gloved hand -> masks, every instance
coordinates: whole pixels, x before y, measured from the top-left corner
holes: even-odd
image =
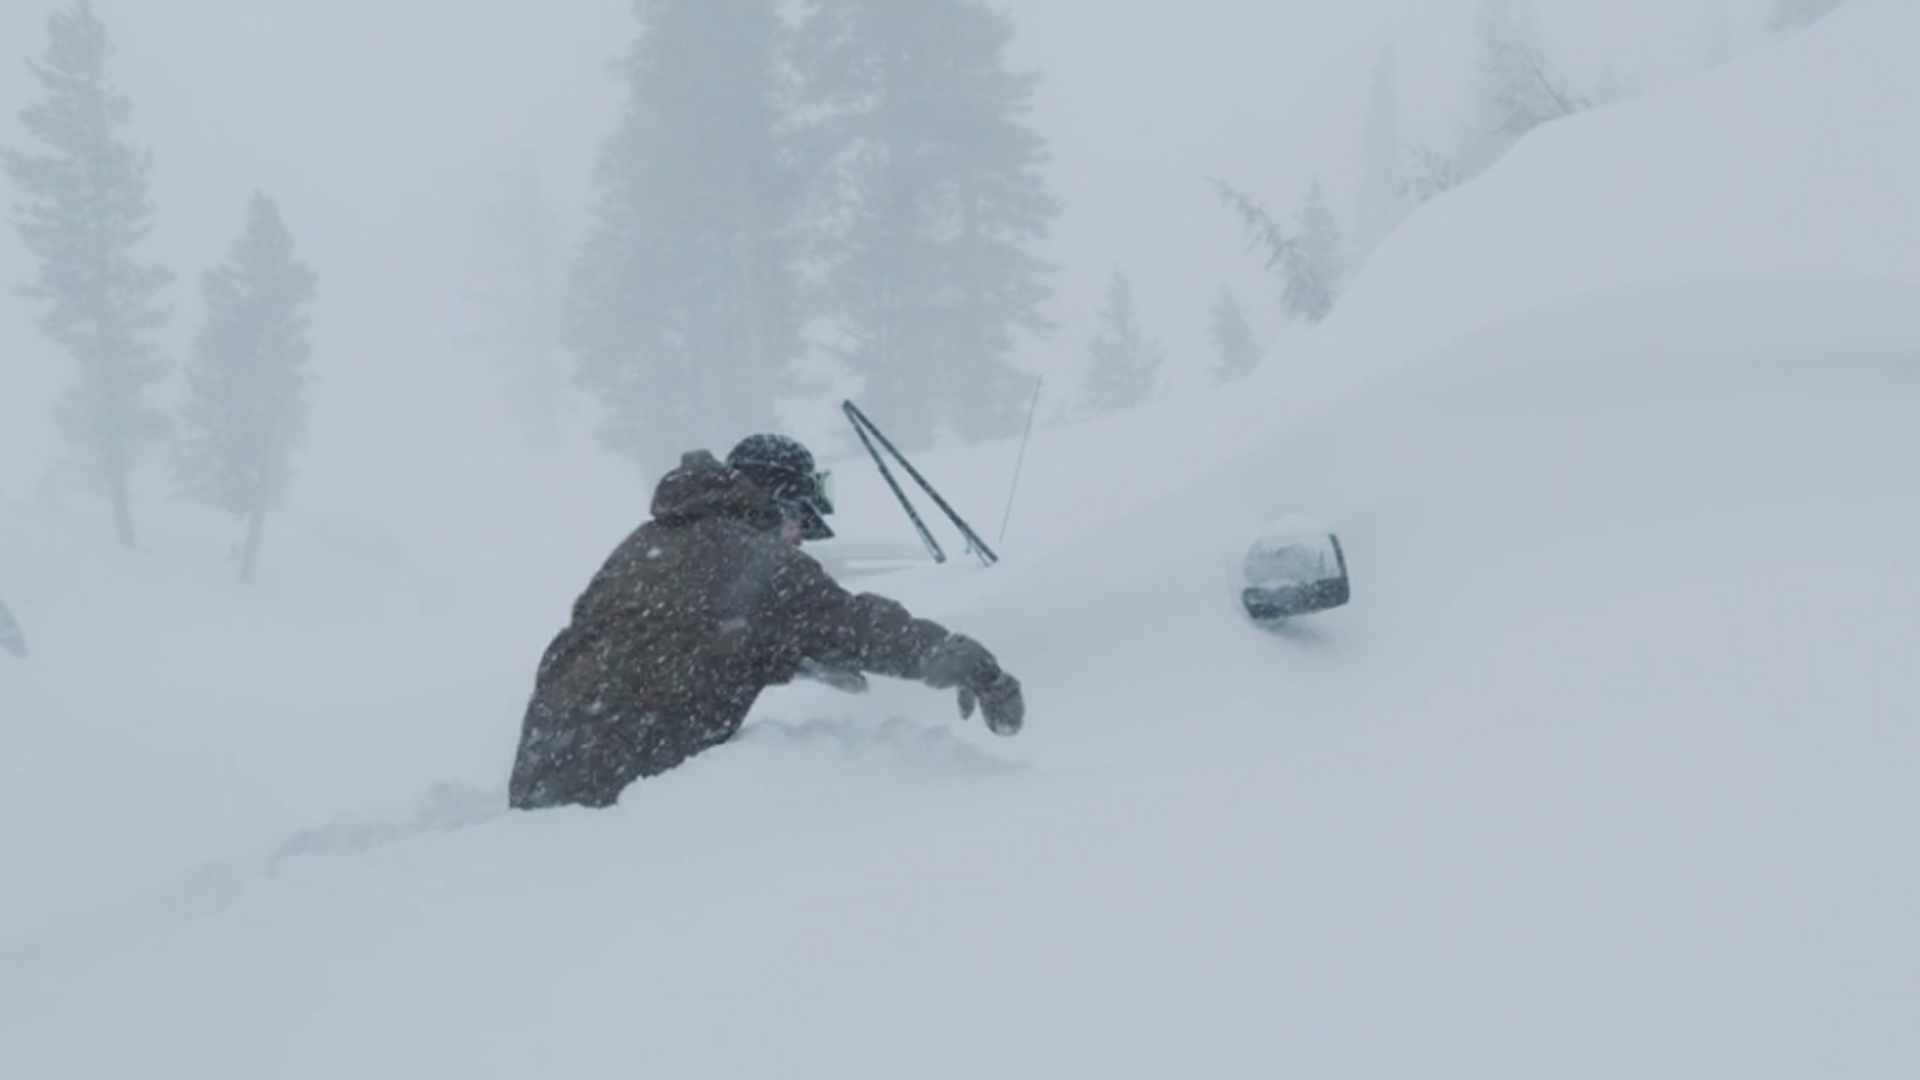
[[[932,651],[923,668],[923,681],[935,688],[958,688],[959,707],[963,718],[971,718],[977,703],[990,730],[999,735],[1012,735],[1020,729],[1024,716],[1024,702],[1019,681],[1002,670],[990,652],[978,642],[962,634],[952,634]]]
[[[921,680],[935,689],[981,686],[1000,672],[996,659],[977,641],[963,634],[953,633],[932,649],[922,665]]]
[[[997,735],[1010,736],[1017,733],[1022,727],[1024,718],[1024,699],[1019,681],[1011,675],[1001,671],[988,685],[977,690],[965,686],[959,690],[959,704],[963,718],[970,718],[977,700],[988,728]]]

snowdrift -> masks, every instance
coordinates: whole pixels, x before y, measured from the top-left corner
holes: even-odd
[[[1898,134],[1911,128],[1919,81],[1902,53],[1920,31],[1920,7],[1898,0],[1853,0],[1805,33],[1664,92],[1597,109],[1535,130],[1487,175],[1432,202],[1388,240],[1317,335],[1310,357],[1322,378],[1339,382],[1364,378],[1469,330],[1540,305],[1622,286],[1747,278],[1841,279],[1920,284],[1920,205],[1910,195],[1920,183],[1920,146]]]
[[[254,854],[175,878],[164,892],[19,953],[1,1065],[23,1075],[103,1076],[178,1061],[209,1075],[315,1077],[360,1072],[510,1076],[541,1069],[641,1067],[692,1075],[1163,1075],[1280,1070],[1342,1075],[1616,1076],[1649,1065],[1664,1075],[1879,1075],[1903,1070],[1920,880],[1896,852],[1915,810],[1911,598],[1920,582],[1907,542],[1920,522],[1908,418],[1920,400],[1904,356],[1744,360],[1682,378],[1646,354],[1706,310],[1807,312],[1744,287],[1615,296],[1513,322],[1442,357],[1449,379],[1364,395],[1138,520],[1108,546],[1024,568],[1021,586],[960,614],[1029,676],[1035,724],[1008,742],[954,726],[949,702],[903,687],[850,703],[807,689],[772,696],[747,737],[637,791],[616,811],[502,815],[479,788],[319,826]],[[1231,495],[1333,505],[1367,591],[1291,638],[1259,635],[1234,613],[1195,515]],[[1543,339],[1578,328],[1587,362],[1543,370],[1526,362]],[[1307,478],[1283,464],[1311,451],[1339,464]]]
[[[1920,871],[1904,852],[1915,796],[1920,504],[1920,289],[1898,257],[1914,163],[1856,114],[1920,96],[1892,43],[1920,28],[1911,4],[1857,0],[1802,40],[1680,90],[1543,131],[1486,179],[1435,204],[1396,235],[1318,343],[1309,386],[1269,378],[1242,409],[1181,404],[1049,436],[1015,516],[1031,532],[997,569],[894,574],[885,587],[986,639],[1028,683],[1030,724],[1012,741],[959,724],[951,700],[893,683],[853,700],[803,686],[767,696],[746,737],[636,790],[616,810],[505,814],[488,807],[495,785],[446,764],[505,756],[522,688],[508,656],[551,627],[508,633],[420,603],[380,607],[360,649],[330,654],[320,634],[275,645],[329,660],[298,700],[308,772],[266,736],[234,748],[229,766],[270,787],[353,786],[350,750],[392,740],[415,797],[356,789],[308,830],[260,840],[51,932],[0,939],[0,1075],[100,1077],[189,1069],[205,1077],[518,1076],[588,1070],[712,1076],[1887,1076],[1911,1074]],[[1250,627],[1220,584],[1229,537],[1290,510],[1337,528],[1354,571],[1354,602],[1277,636]],[[1747,177],[1767,197],[1718,197],[1783,129],[1821,145],[1791,179]],[[1845,212],[1878,226],[1796,239],[1775,214],[1844,189]],[[997,447],[925,463],[942,487],[993,489],[1012,460]],[[46,866],[78,799],[59,801],[4,836]],[[103,785],[97,812],[166,817],[173,793]],[[197,710],[157,696],[181,731],[233,732],[238,699]],[[81,665],[34,676],[100,723],[103,698],[72,695]],[[1709,229],[1641,229],[1629,209],[1678,215],[1692,200]],[[153,692],[185,696],[205,673],[185,649]],[[101,859],[126,851],[118,836],[82,834]],[[1634,146],[1645,168],[1595,171]],[[274,608],[308,626],[314,598]],[[245,679],[231,693],[285,702]]]
[[[511,748],[519,698],[546,626],[500,622],[484,602],[462,603],[419,564],[331,534],[314,522],[273,521],[265,569],[257,586],[241,586],[230,553],[239,535],[230,519],[179,507],[144,506],[142,549],[117,548],[94,508],[0,503],[0,585],[32,643],[29,657],[0,656],[0,724],[9,748],[0,757],[0,862],[8,867],[0,897],[0,949],[54,920],[72,921],[187,865],[257,844],[358,805],[406,800],[435,782],[491,782]]]

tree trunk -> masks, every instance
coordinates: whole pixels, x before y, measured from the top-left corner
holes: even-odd
[[[136,544],[130,510],[130,504],[127,481],[123,471],[116,470],[111,478],[112,498],[118,541],[123,547],[134,548]]]
[[[254,581],[266,514],[266,505],[262,502],[255,507],[249,516],[247,533],[241,571],[241,581],[249,585]]]
[[[123,547],[132,548],[136,546],[133,523],[131,518],[128,470],[124,454],[117,449],[110,449],[107,454],[107,477],[115,520],[118,541]]]

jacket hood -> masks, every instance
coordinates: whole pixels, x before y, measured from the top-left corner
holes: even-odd
[[[780,524],[781,516],[777,507],[747,477],[721,463],[707,450],[695,450],[683,455],[680,465],[661,479],[652,497],[651,512],[656,520],[668,523],[682,523],[707,518],[727,518],[739,520],[755,528],[771,530]]]

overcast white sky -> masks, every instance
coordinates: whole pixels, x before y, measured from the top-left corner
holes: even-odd
[[[95,0],[118,45],[117,75],[135,99],[135,135],[155,149],[161,224],[152,252],[176,270],[174,342],[183,346],[199,316],[198,275],[225,250],[253,186],[272,193],[322,280],[316,328],[317,365],[329,389],[314,420],[320,450],[330,423],[399,427],[457,365],[445,345],[456,329],[448,298],[474,203],[490,171],[522,149],[537,152],[564,211],[578,211],[594,146],[612,122],[615,90],[603,67],[633,33],[625,0]],[[1133,273],[1145,317],[1193,368],[1202,363],[1204,307],[1223,283],[1270,312],[1266,283],[1201,181],[1216,174],[1284,203],[1317,171],[1345,201],[1369,73],[1384,44],[1398,50],[1409,136],[1445,141],[1460,101],[1473,0],[1009,0],[1019,28],[1018,58],[1044,73],[1036,120],[1054,145],[1056,188],[1069,202],[1050,256],[1063,265],[1054,311],[1063,331],[1026,359],[1069,371],[1077,362],[1101,285],[1116,264]],[[1547,44],[1575,77],[1588,82],[1606,65],[1650,85],[1699,68],[1723,16],[1741,42],[1751,41],[1764,0],[1535,0]],[[34,330],[24,301],[0,297],[0,452],[41,442],[45,394],[69,374]],[[20,58],[41,52],[48,0],[0,2],[0,139],[18,141],[17,111],[31,87]],[[11,229],[0,233],[0,276],[17,283],[31,268]],[[33,480],[14,452],[0,491]]]

